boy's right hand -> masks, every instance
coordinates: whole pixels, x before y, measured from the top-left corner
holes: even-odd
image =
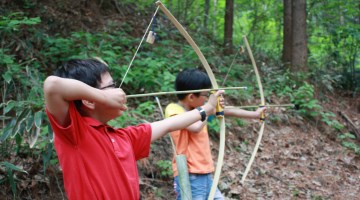
[[[103,93],[105,101],[104,104],[105,104],[111,107],[122,110],[122,111],[126,111],[127,109],[126,103],[127,101],[125,92],[120,88],[108,88],[110,89],[101,90]]]
[[[209,100],[204,106],[204,110],[206,111],[207,115],[211,115],[215,114],[216,110],[216,107],[218,102],[218,98],[220,95],[220,104],[223,108],[224,106],[224,98],[221,97],[221,96],[224,92],[224,90],[218,90],[217,92],[210,95]]]

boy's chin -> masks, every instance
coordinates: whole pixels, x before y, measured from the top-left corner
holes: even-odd
[[[122,116],[124,113],[123,111],[119,111],[118,113],[113,113],[113,115],[107,117],[109,117],[109,119],[108,121],[110,121]]]
[[[120,111],[119,110],[118,115],[117,117],[121,117],[124,113],[124,111]]]

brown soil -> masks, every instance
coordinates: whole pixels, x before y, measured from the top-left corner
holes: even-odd
[[[269,109],[268,114],[280,116],[281,121],[276,124],[267,122],[261,144],[255,160],[244,184],[239,183],[256,142],[259,123],[251,120],[246,127],[231,126],[228,130],[226,138],[226,149],[219,187],[227,199],[359,199],[360,185],[360,156],[353,151],[345,148],[341,145],[341,140],[337,138],[337,132],[319,122],[304,122],[298,119],[290,118],[289,113],[283,109]],[[141,184],[145,199],[174,199],[174,194],[171,180],[143,178]],[[331,107],[328,105],[330,110],[335,109],[347,113],[359,127],[360,122],[359,111],[346,104],[342,104],[346,106]],[[151,164],[156,159],[167,159],[172,145],[163,141],[162,148],[152,154],[149,159]],[[212,146],[215,162],[217,157],[218,139],[212,141]],[[146,169],[142,164],[139,169]],[[353,103],[353,98],[348,100]]]

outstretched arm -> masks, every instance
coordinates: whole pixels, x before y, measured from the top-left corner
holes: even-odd
[[[261,113],[266,111],[267,108],[265,107],[260,107],[255,111],[249,111],[238,108],[225,108],[224,110],[224,114],[227,116],[240,118],[255,119],[260,119]]]
[[[172,131],[183,129],[187,127],[196,122],[201,120],[201,116],[199,111],[197,109],[193,109],[193,110],[177,115],[167,118],[163,120],[151,123],[152,130],[152,134],[151,141],[153,141]],[[202,106],[205,111],[207,116],[214,114],[215,114],[215,110],[217,103],[217,97],[223,93],[225,91],[221,90],[210,96],[208,103],[207,103],[203,106]]]

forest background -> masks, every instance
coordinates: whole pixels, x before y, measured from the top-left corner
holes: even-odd
[[[219,185],[227,199],[357,199],[360,192],[360,117],[360,69],[359,56],[360,34],[360,2],[356,0],[341,1],[325,0],[265,0],[261,1],[229,0],[163,0],[164,4],[186,28],[207,59],[220,86],[248,86],[247,91],[226,91],[228,105],[238,106],[259,105],[259,94],[254,72],[242,36],[247,36],[260,72],[267,104],[295,104],[297,108],[269,107],[263,141],[246,183],[241,185],[240,180],[255,143],[259,125],[258,121],[227,119],[226,153],[224,166]],[[102,57],[109,65],[115,80],[121,81],[156,8],[155,1],[111,0],[84,0],[80,1],[60,0],[1,0],[0,5],[0,34],[1,38],[0,57],[1,90],[0,175],[0,199],[67,199],[63,187],[61,171],[53,145],[53,133],[45,114],[42,86],[44,79],[49,75],[64,61],[71,58]],[[143,43],[126,78],[122,87],[127,94],[172,91],[176,74],[184,68],[202,67],[195,53],[160,10],[150,30],[157,33],[155,44]],[[152,145],[150,158],[139,162],[140,183],[142,195],[145,199],[164,199],[173,198],[171,164],[172,152],[170,140],[166,137]],[[129,111],[110,124],[120,127],[161,119],[161,112],[153,97],[129,99]],[[209,123],[214,161],[218,154],[219,128],[217,120]],[[162,107],[177,99],[173,96],[160,96]]]

